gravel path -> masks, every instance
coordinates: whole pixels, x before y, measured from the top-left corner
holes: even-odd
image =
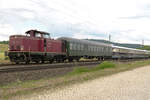
[[[90,81],[85,82],[81,84],[77,84],[70,86],[67,87],[63,89],[59,89],[52,93],[51,91],[48,91],[40,95],[34,94],[32,97],[24,99],[25,100],[150,100],[150,66],[146,66],[146,67],[139,68],[134,70],[120,73],[110,76],[97,79]],[[20,99],[22,100],[24,98],[17,98],[20,100]]]

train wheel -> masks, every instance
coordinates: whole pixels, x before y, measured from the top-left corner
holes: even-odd
[[[27,64],[28,64],[31,62],[29,61],[24,62]]]
[[[38,64],[40,62],[38,61],[34,61]]]
[[[76,61],[79,62],[79,58],[77,58]]]
[[[57,62],[60,63],[61,63],[62,60],[61,59],[57,59]]]
[[[18,60],[17,62],[14,63],[19,64]]]
[[[73,59],[71,58],[67,60],[69,60],[69,62],[73,62]]]
[[[41,63],[44,63],[45,61],[43,59]]]
[[[49,61],[50,64],[53,63],[54,60],[52,59],[50,60]]]

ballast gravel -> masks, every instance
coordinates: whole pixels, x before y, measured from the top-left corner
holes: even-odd
[[[139,68],[129,71],[123,72],[109,76],[93,80],[84,82],[85,83],[76,84],[66,87],[62,89],[58,89],[55,91],[54,92],[50,91],[45,92],[41,94],[37,94],[35,93],[31,96],[30,97],[26,97],[18,98],[20,100],[150,100],[150,66],[146,66],[146,67]]]

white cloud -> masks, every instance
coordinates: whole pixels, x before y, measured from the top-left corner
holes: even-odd
[[[7,40],[10,34],[11,35],[15,34],[15,31],[11,25],[7,24],[2,24],[4,25],[0,25],[0,41]]]
[[[24,33],[25,30],[31,28],[36,29],[40,29],[44,31],[53,32],[54,37],[64,36],[68,36],[76,38],[86,38],[107,39],[108,34],[112,34],[112,40],[119,42],[125,42],[140,43],[142,39],[146,39],[146,44],[150,44],[150,40],[148,37],[150,34],[149,26],[150,26],[150,0],[2,0],[2,3],[0,3],[0,16],[3,16],[0,20],[0,31],[0,38],[4,37],[4,31],[5,33],[5,39],[8,39],[7,35],[11,35],[13,33]],[[1,27],[5,27],[3,30]]]

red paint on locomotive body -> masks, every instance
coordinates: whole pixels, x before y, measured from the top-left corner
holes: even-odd
[[[63,51],[62,49],[62,45],[63,45],[62,41],[58,40],[56,40],[48,38],[44,38],[43,36],[41,37],[35,37],[35,35],[33,35],[33,31],[34,31],[36,30],[32,30],[28,31],[30,35],[31,36],[15,35],[11,36],[10,38],[10,42],[9,46],[10,50],[8,51],[12,51],[27,52],[37,52],[41,53],[39,52],[55,53],[65,53],[64,49]],[[44,42],[45,40],[45,44]]]
[[[50,39],[46,39],[47,43],[47,47],[46,51],[49,52],[53,52],[56,53],[54,52],[61,53],[62,53],[62,41]]]
[[[10,51],[14,51],[27,52],[44,52],[43,48],[45,47],[41,45],[44,44],[43,41],[45,39],[41,38],[38,38],[34,37],[24,36],[15,35],[10,37],[10,41],[9,45]]]

